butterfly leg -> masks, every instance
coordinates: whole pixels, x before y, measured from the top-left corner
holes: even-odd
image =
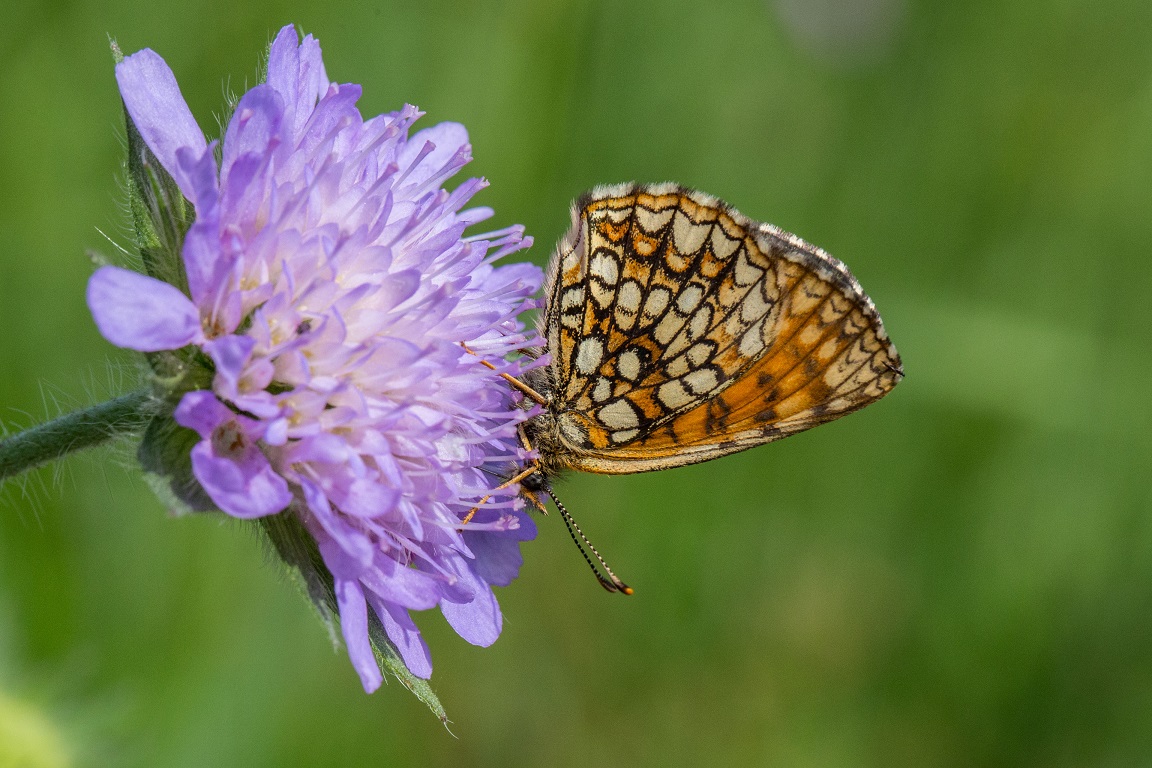
[[[516,475],[499,485],[490,493],[485,495],[478,501],[477,505],[472,508],[461,521],[460,525],[463,526],[468,524],[480,508],[499,491],[509,487],[538,472],[539,468],[537,464],[532,464]],[[536,506],[541,506],[538,500],[530,497]]]
[[[529,398],[542,405],[547,405],[549,401],[547,398],[525,383],[506,373],[500,373],[499,376],[504,379],[514,388],[522,392]],[[491,370],[495,371],[496,367],[491,363],[486,360],[480,359],[479,362],[484,366]],[[470,354],[477,354],[461,341],[460,345]]]

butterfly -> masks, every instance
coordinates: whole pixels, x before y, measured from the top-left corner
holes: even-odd
[[[670,183],[651,185],[629,184],[598,187],[573,203],[571,228],[559,244],[550,264],[539,330],[551,360],[513,382],[543,409],[520,427],[523,443],[539,456],[512,479],[530,495],[544,490],[555,501],[550,480],[567,469],[617,475],[658,470],[706,461],[783,438],[864,407],[889,393],[904,376],[901,361],[874,305],[845,265],[826,252],[775,226],[754,221],[715,197]],[[596,554],[611,580],[594,571],[606,589],[631,593]],[[571,532],[570,515],[558,504]]]

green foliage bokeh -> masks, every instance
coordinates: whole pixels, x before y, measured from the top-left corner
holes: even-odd
[[[485,3],[435,1],[420,3],[183,3],[162,14],[149,3],[16,3],[0,30],[0,421],[10,430],[125,390],[138,373],[133,360],[100,338],[83,303],[91,250],[109,254],[128,240],[118,185],[123,125],[106,36],[128,52],[151,46],[169,61],[201,126],[213,134],[225,91],[254,83],[261,50],[284,22],[318,36],[332,80],[363,83],[366,115],[414,102],[436,120],[466,123],[497,227],[521,221],[538,240],[529,257],[542,264],[567,225],[569,200],[600,182],[674,180],[709,192],[820,245],[848,263],[876,302],[906,363],[907,379],[883,402],[811,433],[705,465],[635,477],[572,476],[558,492],[636,595],[608,596],[594,583],[555,516],[542,520],[519,581],[499,592],[506,628],[493,648],[470,648],[434,612],[417,617],[432,647],[437,689],[456,739],[397,684],[366,697],[347,661],[247,528],[212,517],[169,519],[132,468],[130,451],[103,450],[5,485],[0,496],[0,740],[34,730],[43,765],[218,766],[534,765],[1063,766],[1142,764],[1152,759],[1152,419],[1148,402],[1152,222],[1152,5],[1134,1],[747,0],[727,3],[525,0]]]

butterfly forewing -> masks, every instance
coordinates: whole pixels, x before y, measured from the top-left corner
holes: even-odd
[[[576,203],[573,226],[557,253],[544,329],[552,359],[552,404],[566,456],[554,457],[561,466],[610,473],[631,473],[702,461],[786,436],[856,409],[886,394],[902,377],[899,359],[872,304],[846,268],[828,254],[774,227],[751,221],[715,198],[672,185],[626,186],[598,189]]]

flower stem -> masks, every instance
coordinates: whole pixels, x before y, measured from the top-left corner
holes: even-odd
[[[121,435],[143,429],[154,414],[154,409],[148,405],[152,395],[151,390],[145,388],[83,410],[70,413],[0,440],[0,480],[22,473],[76,451],[96,446]]]

